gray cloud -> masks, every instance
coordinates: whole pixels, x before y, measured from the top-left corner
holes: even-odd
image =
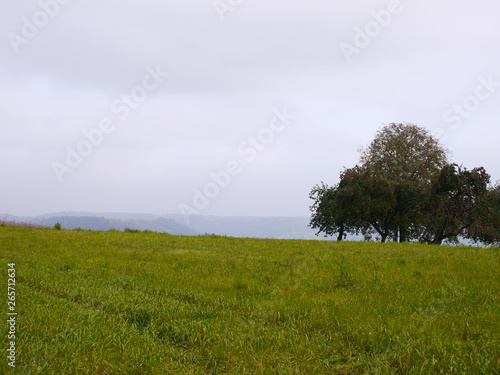
[[[392,15],[389,23],[348,63],[340,47],[341,43],[353,44],[358,29],[364,30],[378,12],[388,8],[389,1],[361,1],[354,4],[323,1],[244,1],[221,21],[211,1],[72,1],[60,6],[53,18],[15,52],[11,44],[12,32],[21,36],[25,18],[31,22],[43,4],[53,4],[54,0],[0,4],[0,116],[3,131],[0,139],[2,212],[23,215],[62,210],[158,212],[178,212],[179,204],[191,202],[194,189],[202,189],[210,180],[210,173],[223,170],[229,160],[240,160],[243,171],[202,212],[208,214],[241,215],[308,215],[308,190],[321,179],[334,184],[342,167],[357,163],[357,148],[368,143],[383,123],[406,121],[416,123],[442,135],[442,141],[453,153],[453,160],[468,167],[483,165],[496,181],[500,178],[500,168],[496,162],[500,135],[496,121],[500,116],[500,87],[457,126],[443,119],[445,112],[473,95],[481,77],[500,79],[500,59],[497,17],[500,7],[494,0],[477,2],[445,0],[441,2],[401,0],[402,12]],[[53,161],[64,162],[67,146],[75,148],[84,139],[82,131],[96,129],[103,118],[113,119],[114,129],[60,184],[52,168]],[[274,110],[286,107],[299,118],[278,135],[250,163],[237,151],[242,142],[269,125]],[[141,84],[148,68],[158,66],[171,74],[122,121],[112,108],[114,102]]]

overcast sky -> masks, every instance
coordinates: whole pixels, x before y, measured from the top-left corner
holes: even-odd
[[[452,160],[469,168],[484,166],[494,182],[500,179],[499,149],[500,139],[500,3],[496,0],[389,1],[205,0],[74,0],[10,1],[0,2],[0,175],[0,214],[33,215],[59,211],[161,213],[197,213],[209,215],[309,216],[309,191],[317,182],[337,183],[340,170],[357,164],[359,147],[368,145],[381,125],[396,122],[415,123],[432,131],[453,154]]]

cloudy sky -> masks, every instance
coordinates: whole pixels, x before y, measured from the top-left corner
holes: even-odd
[[[411,122],[431,130],[453,154],[452,160],[469,168],[483,165],[495,181],[500,179],[499,149],[500,139],[500,36],[498,0],[387,1],[267,0],[84,0],[1,1],[0,6],[0,171],[0,213],[31,215],[60,211],[167,213],[185,212],[218,215],[309,216],[309,190],[320,181],[335,183],[342,168],[356,165],[359,147],[367,145],[381,125],[393,122]]]

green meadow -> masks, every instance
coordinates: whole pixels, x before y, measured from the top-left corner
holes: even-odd
[[[500,374],[500,253],[499,248],[447,247],[411,244],[251,239],[220,237],[184,237],[155,233],[137,233],[77,231],[0,226],[1,344],[0,373],[5,374],[412,374]],[[7,272],[9,263],[15,263],[16,281],[16,366],[14,370],[7,365]]]

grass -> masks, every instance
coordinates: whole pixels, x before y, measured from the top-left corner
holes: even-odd
[[[16,263],[16,308],[18,313],[16,373],[27,374],[500,374],[500,303],[500,249],[431,246],[416,244],[393,244],[232,238],[224,237],[179,237],[166,234],[74,231],[4,226],[0,229],[1,290],[7,290],[7,263]],[[4,291],[0,337],[6,348],[6,293]],[[0,361],[0,373],[11,373],[3,355]]]

